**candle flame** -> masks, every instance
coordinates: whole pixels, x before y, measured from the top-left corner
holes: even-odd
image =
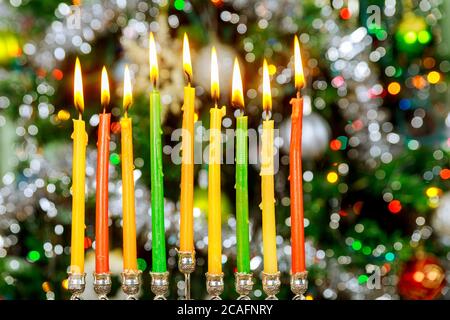
[[[154,87],[155,87],[158,79],[158,64],[157,60],[156,47],[153,33],[151,31],[149,38],[149,55],[150,75],[150,79]]]
[[[104,65],[102,69],[101,82],[101,104],[105,109],[109,104],[110,100],[110,96],[109,83],[107,71],[105,66]]]
[[[235,107],[244,108],[243,89],[242,79],[239,65],[238,60],[239,59],[235,58],[233,70],[232,87],[232,105]]]
[[[128,65],[125,66],[124,75],[123,94],[123,107],[126,113],[128,111],[132,103],[132,90],[130,76]]]
[[[80,114],[83,113],[84,109],[83,86],[82,79],[81,66],[78,57],[76,59],[74,75],[74,104],[76,108]]]
[[[211,52],[211,96],[216,102],[219,98],[220,94],[219,84],[219,80],[218,67],[216,50],[214,46],[213,45]]]
[[[190,83],[192,79],[192,69],[190,51],[189,42],[188,37],[186,33],[184,33],[183,48],[183,68],[186,75],[187,75],[188,81]]]
[[[266,111],[270,111],[272,108],[272,101],[270,83],[269,71],[268,68],[267,62],[264,58],[263,71],[263,109]]]
[[[298,91],[304,86],[305,81],[303,69],[300,47],[299,41],[297,36],[295,36],[294,45],[294,51],[295,81],[295,86]]]

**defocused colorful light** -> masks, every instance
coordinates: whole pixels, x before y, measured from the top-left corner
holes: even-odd
[[[450,179],[450,169],[444,168],[446,169],[442,169],[440,173],[440,177],[444,180]]]
[[[431,39],[431,34],[427,30],[423,30],[419,32],[417,38],[419,42],[419,43],[423,44],[427,44]]]
[[[342,8],[340,11],[340,17],[345,20],[347,20],[351,18],[351,11],[347,8]]]
[[[440,188],[434,187],[429,187],[426,191],[426,195],[430,198],[440,196],[442,194],[442,190]]]
[[[428,82],[432,84],[435,84],[439,82],[441,78],[441,76],[439,72],[435,71],[432,71],[428,74],[427,78]]]
[[[404,42],[408,44],[412,44],[416,42],[417,38],[417,34],[415,32],[411,31],[410,31],[406,33],[405,34],[403,38],[404,38]]]
[[[401,90],[401,85],[397,82],[391,82],[388,86],[388,92],[392,95],[398,95]]]
[[[393,200],[388,204],[388,208],[391,213],[396,214],[400,212],[402,208],[401,203],[399,200]]]
[[[327,174],[327,180],[328,182],[333,184],[337,182],[338,178],[338,176],[336,172],[332,171]]]

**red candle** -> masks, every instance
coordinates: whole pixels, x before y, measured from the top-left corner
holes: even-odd
[[[300,96],[300,90],[304,85],[304,78],[301,59],[299,44],[297,37],[295,37],[295,84],[297,91],[297,97],[291,100],[292,109],[291,122],[290,163],[290,180],[291,214],[291,236],[292,258],[292,274],[302,272],[306,270],[305,261],[304,217],[303,198],[302,171],[302,128],[303,100]]]
[[[101,98],[103,109],[103,113],[99,115],[98,141],[97,144],[98,151],[96,185],[96,236],[95,255],[96,259],[95,272],[98,274],[109,273],[109,259],[108,214],[108,178],[109,156],[110,134],[110,124],[111,114],[105,111],[109,103],[109,88],[107,75],[105,67],[102,71],[102,91]]]
[[[303,101],[299,96],[291,100],[292,108],[291,122],[292,120],[291,131],[290,156],[290,174],[291,220],[292,264],[292,274],[305,271],[305,256],[304,233],[304,221],[302,185],[302,151],[301,147],[302,133],[302,123]]]

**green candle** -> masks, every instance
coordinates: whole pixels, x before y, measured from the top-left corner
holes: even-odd
[[[250,273],[250,267],[249,234],[249,223],[248,200],[248,175],[247,171],[248,147],[247,116],[238,116],[237,119],[236,144],[236,205],[237,227],[237,269],[239,273]]]
[[[158,273],[162,273],[167,271],[166,260],[164,220],[164,198],[163,175],[162,157],[161,128],[161,108],[160,95],[156,88],[158,75],[158,71],[156,53],[156,47],[154,41],[153,34],[151,34],[149,43],[150,69],[150,78],[153,85],[153,89],[150,93],[150,134],[151,178],[151,206],[152,228],[152,271]]]
[[[154,90],[150,93],[150,137],[151,173],[151,202],[152,224],[152,272],[167,272],[166,261],[165,243],[164,220],[164,197],[163,174],[162,158],[161,127],[161,110],[160,95],[158,91]]]
[[[248,131],[247,129],[248,117],[244,115],[244,105],[242,80],[238,62],[236,58],[234,63],[232,89],[232,105],[239,109],[239,114],[236,119],[236,186],[236,209],[237,227],[236,231],[237,243],[237,271],[240,273],[250,273],[249,227],[248,196]]]

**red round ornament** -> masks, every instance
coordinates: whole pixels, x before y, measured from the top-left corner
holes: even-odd
[[[408,262],[406,264],[401,272],[398,284],[398,291],[402,298],[410,300],[430,300],[434,299],[440,295],[442,288],[446,285],[445,272],[437,258],[431,255],[424,254],[420,254]]]

